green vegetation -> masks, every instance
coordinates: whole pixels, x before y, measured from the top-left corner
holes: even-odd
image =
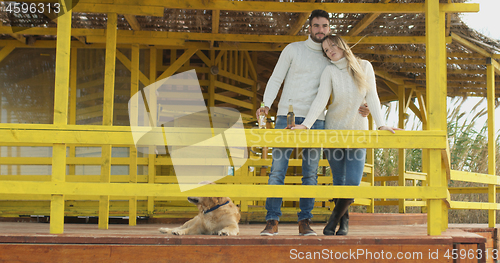
[[[462,109],[465,99],[453,99],[451,102],[453,110],[448,115],[448,123],[447,128],[450,151],[451,168],[455,170],[488,174],[488,129],[487,124],[477,129],[478,120],[487,113],[486,109],[478,110],[483,101],[478,102],[472,109]],[[398,176],[398,159],[399,151],[396,149],[375,149],[375,162],[376,172],[375,176]],[[449,210],[449,223],[488,223],[488,212],[485,210]],[[422,166],[422,149],[407,149],[405,154],[406,158],[406,171],[410,171],[421,172]],[[479,202],[488,202],[487,194],[473,193],[475,194],[452,194],[450,198],[454,201]],[[457,181],[449,181],[449,187],[485,187],[488,185]],[[381,213],[398,213],[398,206],[376,206],[376,212]],[[496,174],[500,175],[500,154],[499,139],[497,136],[496,141]],[[421,213],[421,207],[407,207],[407,213]],[[366,211],[364,207],[354,207],[353,211],[360,212]],[[421,129],[419,122],[412,130],[417,130]],[[387,182],[387,185],[397,185],[397,181]],[[497,223],[500,219],[500,214],[497,210]],[[412,185],[412,181],[407,180],[406,185]],[[500,201],[500,195],[497,195],[497,202]],[[422,181],[416,184],[421,185]]]

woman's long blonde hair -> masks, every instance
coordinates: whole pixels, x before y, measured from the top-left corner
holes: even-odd
[[[329,41],[334,44],[338,46],[344,53],[344,55],[347,61],[349,74],[353,77],[355,82],[360,90],[361,91],[367,89],[368,83],[367,85],[366,75],[363,69],[360,64],[360,59],[353,54],[350,48],[344,40],[339,36],[333,35],[329,35],[324,38],[322,42]],[[327,54],[323,51],[324,56],[328,58]]]

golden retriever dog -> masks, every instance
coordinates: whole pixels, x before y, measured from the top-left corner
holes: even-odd
[[[199,211],[199,214],[179,227],[171,229],[169,228],[160,228],[159,231],[164,234],[183,235],[208,235],[231,236],[235,236],[239,234],[239,228],[238,223],[240,219],[240,215],[238,207],[227,197],[188,197],[188,201],[196,205]]]

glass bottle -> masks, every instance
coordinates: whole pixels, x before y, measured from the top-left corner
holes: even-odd
[[[266,121],[265,106],[263,101],[261,104],[259,116],[258,121],[259,129],[265,129],[266,127]]]
[[[289,129],[295,126],[295,115],[293,111],[293,109],[292,100],[289,100],[289,110],[287,114],[287,129]]]

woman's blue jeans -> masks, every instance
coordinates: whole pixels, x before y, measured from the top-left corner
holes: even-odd
[[[345,149],[339,148],[330,148],[328,149],[324,149],[324,154],[330,165],[330,169],[332,174],[333,180],[333,185],[341,185],[358,186],[362,179],[366,156],[366,149],[355,149],[349,148]]]
[[[272,153],[273,157],[271,171],[268,182],[269,185],[284,185],[285,177],[288,167],[290,156],[294,149],[292,148],[273,148]],[[321,148],[304,148],[302,152],[302,185],[317,185],[317,173],[321,152]],[[267,198],[265,207],[267,211],[266,220],[279,220],[279,218],[282,214],[281,212],[282,198]],[[300,208],[300,212],[298,212],[298,221],[314,217],[311,212],[314,206],[315,198],[301,198],[299,206]],[[286,128],[286,116],[277,116],[275,127],[275,129],[282,129]],[[311,128],[312,129],[324,129],[324,120],[317,120]],[[295,124],[301,124],[305,118],[301,117],[295,117]]]

